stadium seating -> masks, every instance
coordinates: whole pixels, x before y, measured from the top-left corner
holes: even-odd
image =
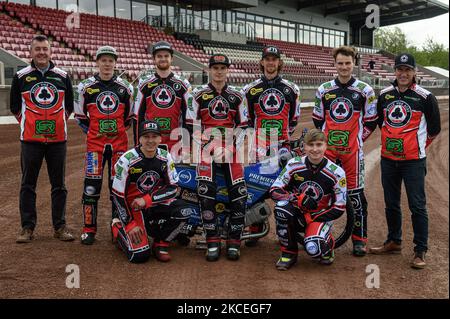
[[[198,61],[206,66],[210,54],[221,53],[228,55],[233,63],[230,69],[229,82],[236,85],[243,85],[259,77],[261,52],[265,45],[275,45],[280,48],[284,62],[283,73],[298,84],[318,83],[337,76],[330,48],[259,38],[254,42],[249,41],[245,44],[240,44],[200,39],[198,35],[179,33],[172,36],[148,25],[143,22],[81,13],[79,25],[72,29],[70,23],[77,22],[68,20],[70,12],[59,10],[12,3],[0,2],[0,27],[1,47],[29,63],[29,43],[35,34],[46,34],[52,43],[53,60],[56,64],[69,72],[76,82],[92,75],[95,71],[95,53],[98,47],[104,45],[113,45],[118,51],[120,56],[117,65],[119,72],[127,76],[129,80],[135,80],[142,71],[154,68],[152,57],[147,50],[150,44],[163,39],[173,44],[174,49]],[[376,79],[389,80],[394,79],[393,66],[394,62],[392,58],[378,54],[364,54],[361,63],[363,70]],[[422,80],[435,80],[431,76],[419,71],[418,78]],[[371,60],[375,60],[375,67],[372,71],[366,64]],[[183,72],[178,65],[173,67],[175,73]]]

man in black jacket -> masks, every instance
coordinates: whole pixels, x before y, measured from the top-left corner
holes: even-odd
[[[66,151],[67,129],[66,122],[73,110],[73,91],[71,82],[67,73],[56,67],[51,61],[51,49],[48,39],[41,34],[33,38],[30,49],[32,60],[31,65],[17,72],[13,79],[10,98],[10,109],[20,124],[21,158],[22,177],[20,195],[20,209],[22,230],[17,238],[16,243],[26,243],[32,240],[37,218],[36,207],[36,185],[43,159],[45,158],[51,186],[52,210],[52,220],[55,231],[53,236],[63,241],[72,241],[75,237],[66,229],[65,211],[67,192],[65,185],[64,178]]]

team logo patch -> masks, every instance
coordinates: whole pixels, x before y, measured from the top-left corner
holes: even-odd
[[[154,120],[159,124],[161,131],[171,130],[171,118],[161,117],[155,117]]]
[[[263,129],[264,129],[266,133],[266,136],[271,136],[271,131],[274,130],[275,135],[276,135],[280,137],[282,136],[283,128],[283,120],[279,120],[263,119],[261,123],[262,130]]]
[[[99,111],[103,114],[108,115],[112,114],[116,112],[119,106],[119,98],[114,92],[106,91],[98,95],[97,99],[96,100],[96,104]]]
[[[332,102],[330,106],[330,115],[333,120],[338,123],[344,123],[348,121],[351,117],[353,112],[353,105],[349,99],[343,97],[339,97]]]
[[[344,147],[347,147],[349,144],[349,139],[350,131],[332,130],[331,129],[328,133],[328,145]]]
[[[208,110],[211,117],[215,119],[226,119],[228,115],[229,109],[230,111],[230,106],[227,100],[221,96],[217,96],[209,102],[208,106]]]
[[[352,94],[352,99],[354,100],[358,100],[359,98],[359,94],[355,92],[355,93]]]
[[[404,151],[403,140],[404,139],[388,138],[386,140],[386,150],[390,152],[396,152],[401,153]]]
[[[307,181],[299,185],[298,189],[300,193],[303,193],[311,197],[317,201],[319,201],[322,199],[324,192],[322,188],[317,182],[311,181]]]
[[[281,113],[285,104],[285,98],[283,93],[276,89],[272,88],[265,91],[264,92],[259,98],[259,104],[263,112],[269,115],[276,115],[280,113]]]
[[[56,132],[56,121],[54,120],[36,120],[35,125],[35,133],[38,135],[54,135]]]
[[[412,112],[411,108],[408,104],[403,101],[395,101],[387,106],[386,113],[386,120],[389,125],[396,128],[402,127],[408,124],[412,116]]]
[[[155,105],[159,108],[170,108],[174,103],[176,96],[174,89],[168,85],[162,84],[157,87],[153,90],[151,98],[154,105]]]
[[[48,109],[53,107],[57,103],[59,95],[57,88],[53,84],[46,82],[35,84],[30,91],[32,102],[38,107],[42,109]]]
[[[114,119],[111,119],[107,120],[99,120],[99,133],[105,134],[118,133],[118,129],[116,120]]]
[[[147,171],[139,177],[136,183],[138,190],[142,193],[149,193],[153,188],[156,184],[160,177],[158,173],[153,171]]]

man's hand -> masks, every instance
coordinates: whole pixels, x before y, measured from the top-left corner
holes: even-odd
[[[138,226],[133,227],[128,233],[128,235],[130,238],[131,242],[135,245],[137,245],[141,243],[141,239],[144,235],[144,232],[142,228]]]
[[[146,203],[144,199],[141,197],[137,197],[139,198],[136,198],[132,201],[131,206],[134,210],[139,210],[145,208]]]
[[[316,200],[310,196],[307,195],[303,193],[304,194],[299,194],[297,197],[297,202],[298,206],[300,209],[308,211],[315,210],[318,208],[318,204]]]

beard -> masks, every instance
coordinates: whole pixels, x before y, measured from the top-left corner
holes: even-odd
[[[157,69],[161,70],[162,71],[166,71],[170,69],[170,64],[168,63],[164,63],[162,64],[158,64],[156,65]]]

